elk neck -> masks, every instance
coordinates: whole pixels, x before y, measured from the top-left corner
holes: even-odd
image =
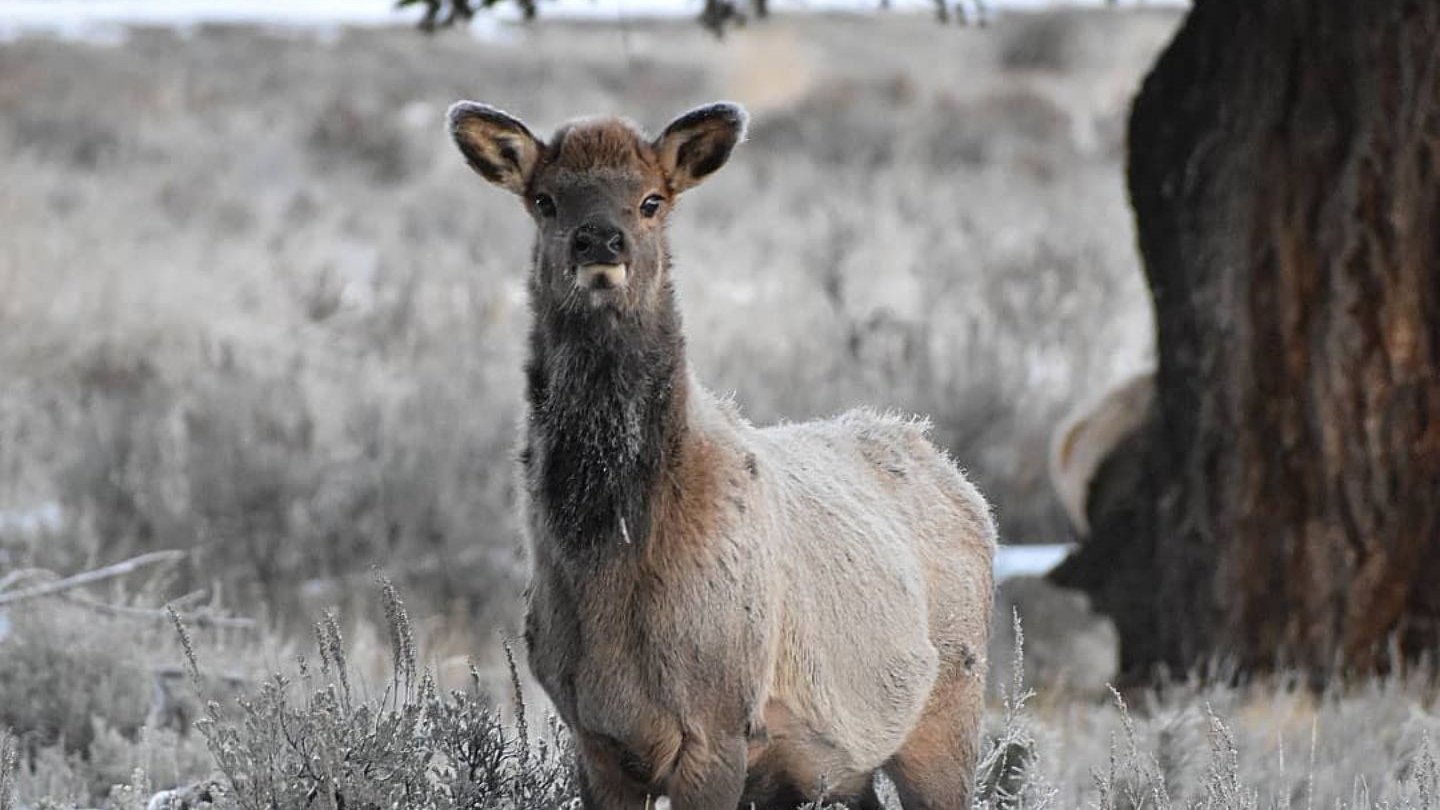
[[[568,311],[532,291],[534,317],[526,369],[529,412],[522,462],[532,504],[539,509],[549,537],[567,551],[580,552],[630,546],[641,550],[650,538],[655,501],[665,473],[678,461],[687,430],[688,375],[679,315],[668,273],[655,306],[625,314]]]

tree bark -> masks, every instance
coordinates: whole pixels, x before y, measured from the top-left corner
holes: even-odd
[[[1081,586],[1118,619],[1126,668],[1134,675],[1155,667],[1190,668],[1218,655],[1250,668],[1294,666],[1316,672],[1384,669],[1393,649],[1405,655],[1440,651],[1440,0],[1196,0],[1190,15],[1143,85],[1131,112],[1128,178],[1144,264],[1156,310],[1158,360],[1156,410],[1144,433],[1129,444],[1130,497],[1092,497],[1093,540],[1054,575],[1061,583]]]

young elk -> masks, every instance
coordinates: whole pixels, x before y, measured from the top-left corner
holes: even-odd
[[[651,140],[624,120],[573,121],[543,142],[518,120],[490,106],[460,101],[449,110],[450,131],[471,167],[489,181],[520,196],[538,229],[528,287],[533,313],[527,368],[528,418],[521,455],[526,524],[535,562],[525,631],[531,667],[577,740],[584,803],[589,808],[640,808],[663,794],[677,810],[793,807],[821,793],[859,808],[879,808],[872,777],[881,768],[895,781],[905,808],[968,808],[982,709],[995,531],[985,501],[915,422],[858,411],[827,421],[758,429],[696,382],[687,365],[665,231],[676,198],[721,167],[743,136],[747,116],[737,105],[721,103],[692,110]]]

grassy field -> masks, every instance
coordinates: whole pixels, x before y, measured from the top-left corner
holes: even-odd
[[[347,658],[327,665],[349,667],[358,692],[379,699],[396,668],[375,571],[407,598],[420,668],[434,671],[442,690],[427,698],[413,682],[404,701],[479,723],[444,692],[475,679],[484,694],[508,696],[510,676],[497,638],[514,632],[527,565],[515,522],[511,456],[519,404],[529,223],[517,205],[470,174],[443,133],[442,111],[458,97],[490,101],[547,128],[577,114],[619,112],[655,127],[689,106],[723,96],[747,104],[755,117],[750,142],[674,216],[672,238],[692,361],[701,377],[761,422],[823,415],[861,404],[929,414],[939,438],[991,496],[1008,542],[1063,540],[1068,528],[1044,477],[1049,433],[1064,412],[1150,362],[1152,328],[1123,187],[1123,128],[1130,93],[1179,18],[1169,10],[1011,15],[984,29],[940,28],[921,18],[780,18],[714,42],[690,24],[544,25],[487,41],[390,29],[322,36],[237,28],[133,31],[122,45],[26,39],[0,46],[0,514],[58,503],[60,520],[37,527],[0,519],[0,576],[38,568],[67,574],[156,549],[185,549],[185,561],[91,591],[132,611],[103,616],[84,603],[44,601],[10,611],[0,653],[0,723],[19,733],[21,800],[128,807],[139,792],[191,781],[213,770],[215,746],[187,728],[204,710],[161,693],[189,690],[175,633],[152,609],[181,596],[191,617],[237,614],[259,620],[254,627],[195,625],[192,637],[210,692],[227,705],[309,648],[309,627],[333,608]],[[1180,685],[1131,700],[1136,755],[1110,756],[1127,752],[1125,716],[1114,707],[1045,697],[1009,725],[1011,737],[1028,736],[1023,805],[1138,807],[1151,762],[1167,775],[1175,806],[1434,806],[1393,803],[1417,795],[1433,698],[1417,677],[1315,696],[1283,681],[1230,689]],[[266,706],[322,707],[302,680]],[[1226,773],[1260,804],[1227,804]],[[1357,728],[1376,741],[1373,754],[1352,751]]]
[[[562,727],[526,694],[522,676],[507,670],[497,684],[476,668],[450,691],[438,688],[414,639],[419,634],[392,593],[369,593],[392,618],[378,637],[347,638],[333,620],[317,622],[317,643],[282,647],[293,659],[268,674],[253,664],[245,684],[228,682],[226,674],[281,653],[274,640],[242,640],[187,627],[182,643],[173,628],[120,631],[137,646],[115,650],[116,626],[53,611],[25,615],[29,640],[0,657],[0,722],[25,729],[18,742],[0,731],[0,807],[231,808],[383,807],[544,809],[576,806],[572,748]],[[1154,810],[1435,810],[1440,807],[1435,672],[1423,670],[1319,690],[1285,676],[1236,681],[1220,671],[1096,701],[1028,692],[1022,683],[1011,684],[987,720],[975,807],[979,810],[1021,809]],[[186,661],[179,678],[188,720],[180,727],[125,712],[136,697],[126,691],[150,660]],[[80,732],[56,728],[55,721],[82,723]],[[6,804],[11,789],[20,804]]]

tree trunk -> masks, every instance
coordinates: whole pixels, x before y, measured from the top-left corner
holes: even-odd
[[[1121,627],[1126,669],[1135,675],[1159,665],[1186,669],[1219,655],[1252,669],[1294,665],[1312,671],[1384,668],[1392,646],[1404,654],[1440,651],[1440,0],[1197,0],[1188,18],[1145,82],[1130,116],[1129,184],[1145,269],[1156,308],[1158,359],[1156,408],[1148,428],[1129,445],[1129,492],[1092,498],[1093,539],[1055,577],[1090,591]]]

